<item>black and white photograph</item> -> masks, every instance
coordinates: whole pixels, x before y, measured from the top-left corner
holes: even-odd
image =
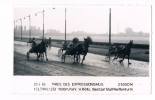
[[[90,100],[94,99],[97,100],[101,99],[116,100],[114,99],[123,100],[130,100],[137,99],[146,100],[152,98],[154,92],[153,88],[154,80],[154,57],[153,53],[154,49],[154,25],[153,21],[154,16],[153,14],[154,8],[152,0],[5,0],[0,3],[1,40],[1,50],[0,48],[1,55],[0,59],[1,63],[0,82],[1,96],[7,100],[39,100],[44,99],[42,100],[54,99],[59,100],[59,98],[68,100],[73,99],[77,100],[82,99]]]
[[[150,54],[151,20],[151,7],[149,6],[85,6],[77,6],[73,7],[67,6],[68,7],[59,6],[47,7],[14,7],[14,63],[13,72],[14,76],[93,76],[124,77],[149,77],[150,73]]]

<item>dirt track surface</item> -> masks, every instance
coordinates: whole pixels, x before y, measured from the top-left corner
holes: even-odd
[[[74,64],[69,60],[68,59],[67,63],[62,63],[60,59],[57,54],[58,48],[54,48],[48,49],[48,57],[49,61],[36,61],[36,57],[33,53],[31,56],[30,60],[28,62],[25,55],[29,48],[26,43],[20,42],[15,42],[14,47],[14,75],[26,75],[45,76],[148,76],[149,74],[149,64],[148,62],[144,62],[132,60],[131,61],[132,64],[129,67],[126,62],[126,59],[123,64],[120,64],[116,61],[109,63],[110,62],[105,62],[105,57],[100,55],[90,54],[90,52],[87,56],[85,61],[83,65],[79,64]]]

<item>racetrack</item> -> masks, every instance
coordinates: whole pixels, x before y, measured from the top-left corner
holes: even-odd
[[[31,56],[29,61],[27,61],[26,57],[26,53],[29,49],[30,47],[24,42],[15,41],[14,44],[14,75],[26,75],[45,76],[149,76],[149,62],[147,62],[132,60],[131,61],[132,64],[129,66],[127,65],[127,61],[125,60],[123,64],[120,64],[116,61],[110,63],[105,61],[105,58],[107,57],[104,56],[88,53],[88,55],[87,55],[83,65],[79,64],[73,64],[70,57],[67,57],[67,61],[66,63],[62,63],[60,57],[58,57],[57,53],[59,48],[52,47],[52,48],[47,50],[48,56],[49,61],[36,61],[36,56],[33,54],[29,56]]]

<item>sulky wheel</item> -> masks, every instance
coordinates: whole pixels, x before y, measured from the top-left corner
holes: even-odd
[[[63,53],[62,49],[61,47],[58,51],[58,57],[61,57]]]

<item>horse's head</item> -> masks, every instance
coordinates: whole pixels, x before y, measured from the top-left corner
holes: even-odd
[[[73,44],[77,44],[79,41],[79,40],[76,36],[74,39],[73,37],[73,41],[72,39]]]
[[[129,48],[130,50],[133,44],[133,40],[130,40],[128,44],[127,44],[125,48],[128,50]]]
[[[88,45],[93,43],[92,38],[88,36],[87,38],[84,38],[84,41],[87,45],[88,43]]]

